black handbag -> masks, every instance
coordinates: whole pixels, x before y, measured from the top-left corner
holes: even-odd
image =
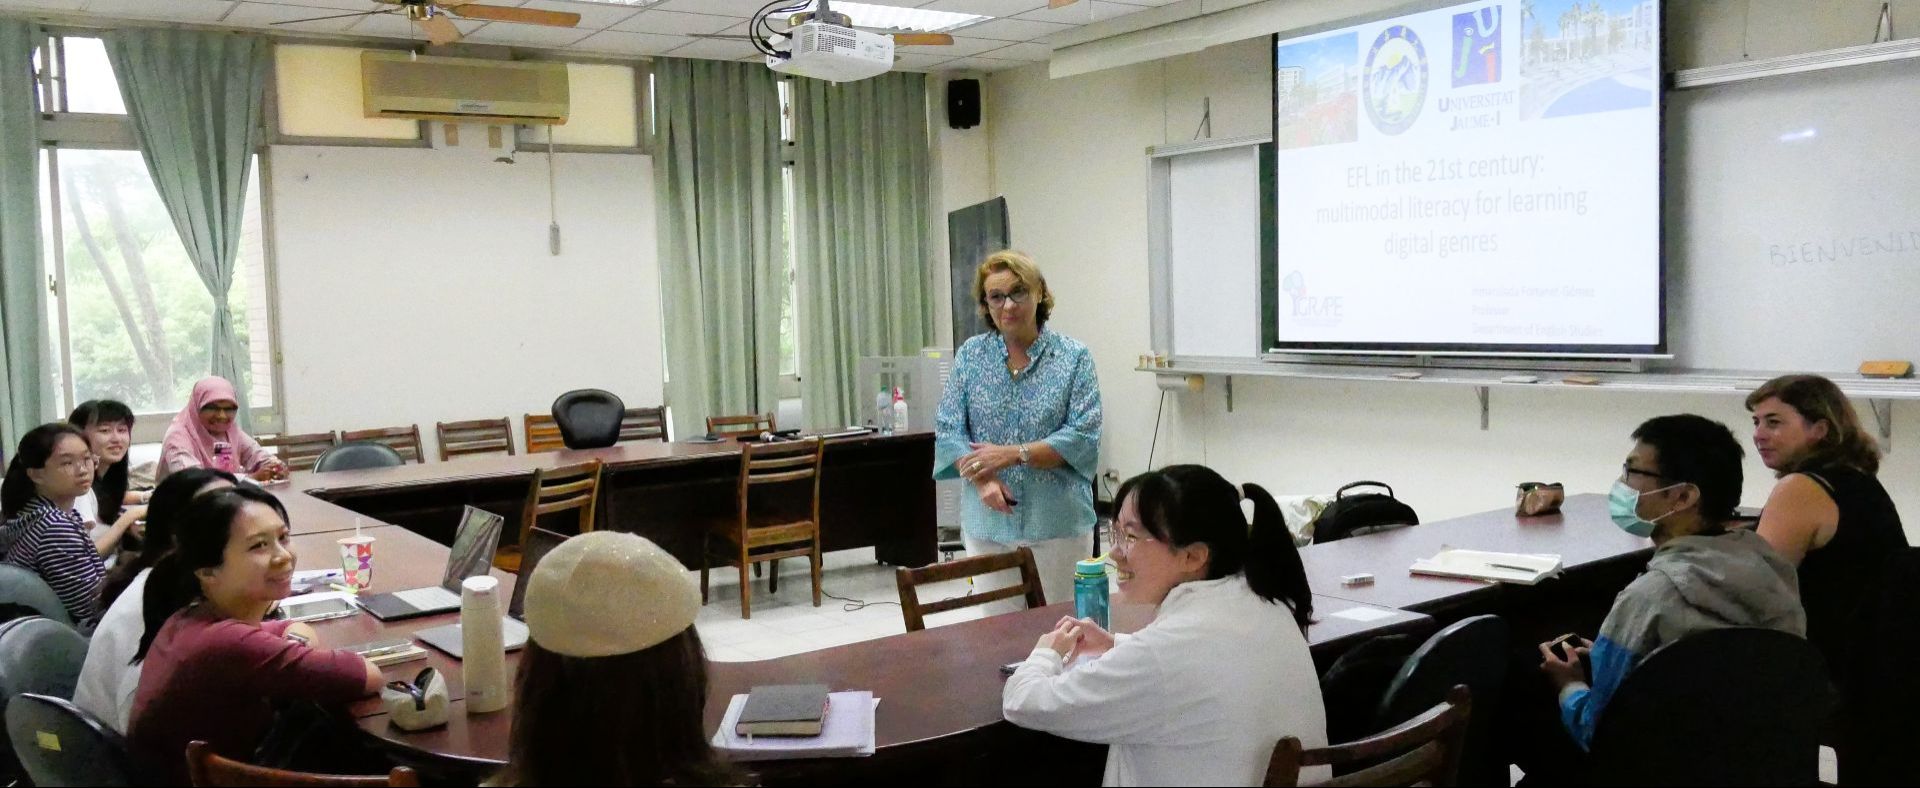
[[[1395,497],[1390,486],[1378,481],[1356,481],[1339,488],[1334,499],[1313,522],[1313,542],[1317,544],[1335,541],[1348,537],[1419,524],[1418,515],[1412,508]],[[1348,492],[1358,487],[1378,487],[1386,492]]]

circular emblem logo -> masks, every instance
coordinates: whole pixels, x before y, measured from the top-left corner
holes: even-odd
[[[1364,102],[1370,120],[1382,134],[1399,135],[1412,126],[1424,106],[1429,79],[1427,55],[1419,38],[1408,26],[1396,25],[1386,29],[1376,38],[1368,52],[1364,72]]]

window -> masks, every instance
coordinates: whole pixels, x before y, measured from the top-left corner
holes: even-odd
[[[210,372],[212,298],[188,256],[138,149],[101,40],[77,35],[55,35],[34,60],[49,118],[42,131],[43,251],[53,298],[49,300],[60,412],[90,398],[120,399],[145,417],[169,413],[184,406],[193,383]],[[276,398],[265,224],[260,185],[260,157],[256,156],[249,182],[236,273],[228,299],[239,331],[252,353],[248,392],[257,417],[273,417]],[[164,428],[164,419],[142,419],[142,427]]]
[[[797,320],[797,240],[795,219],[794,136],[794,115],[791,78],[784,78],[778,81],[781,137],[783,144],[782,193],[782,259],[786,286],[783,291],[780,330],[780,354],[781,396],[787,398],[799,397],[799,360]]]

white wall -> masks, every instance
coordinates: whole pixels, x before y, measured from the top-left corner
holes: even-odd
[[[563,255],[548,255],[548,176],[545,153],[521,152],[513,165],[493,161],[503,151],[486,148],[484,127],[463,128],[464,147],[439,150],[349,147],[275,147],[269,160],[288,432],[418,425],[434,457],[434,422],[511,416],[518,446],[522,413],[546,413],[557,395],[572,388],[597,387],[613,391],[633,407],[662,403],[661,325],[650,158],[636,155],[558,154],[557,167]]]
[[[988,127],[984,122],[969,129],[954,129],[947,123],[946,96],[948,83],[955,79],[980,78],[980,74],[950,73],[929,75],[930,166],[933,177],[932,223],[934,240],[934,254],[930,262],[932,281],[936,283],[935,318],[937,346],[957,347],[958,342],[952,335],[952,307],[950,299],[945,296],[950,270],[947,213],[992,199]]]
[[[1149,348],[1144,148],[1191,139],[1200,121],[1202,98],[1211,96],[1214,138],[1264,133],[1271,122],[1265,39],[1253,39],[1186,56],[1050,81],[1044,64],[990,75],[983,100],[989,133],[988,160],[971,166],[991,173],[991,192],[1006,195],[1018,245],[1035,254],[1059,296],[1052,326],[1089,344],[1099,368],[1106,415],[1102,464],[1126,475],[1146,469],[1161,394],[1148,374],[1131,371],[1137,356]],[[1490,430],[1480,431],[1478,406],[1470,389],[1422,384],[1349,384],[1236,378],[1233,413],[1227,412],[1218,379],[1202,395],[1169,395],[1153,464],[1204,461],[1235,480],[1256,481],[1278,492],[1324,492],[1362,477],[1388,481],[1429,520],[1511,505],[1513,483],[1560,480],[1577,492],[1604,492],[1617,474],[1633,427],[1648,416],[1692,411],[1726,422],[1745,441],[1749,430],[1739,397],[1643,395],[1591,390],[1495,391]],[[1687,67],[1868,42],[1879,4],[1852,0],[1827,4],[1811,15],[1805,3],[1764,0],[1749,3],[1677,1],[1668,16],[1669,65]],[[1880,476],[1920,534],[1920,408],[1896,406],[1896,447]],[[1755,458],[1748,460],[1745,503],[1760,504],[1770,486],[1770,476]],[[1897,18],[1920,18],[1920,10],[1902,1]]]

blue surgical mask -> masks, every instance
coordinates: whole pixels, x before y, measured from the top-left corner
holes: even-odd
[[[1609,500],[1610,517],[1615,524],[1629,534],[1643,538],[1650,537],[1655,530],[1657,520],[1669,516],[1672,512],[1662,515],[1654,520],[1643,519],[1637,514],[1638,501],[1642,493],[1627,485],[1624,480],[1617,480],[1610,491]],[[1681,485],[1675,484],[1648,492],[1660,492]]]

